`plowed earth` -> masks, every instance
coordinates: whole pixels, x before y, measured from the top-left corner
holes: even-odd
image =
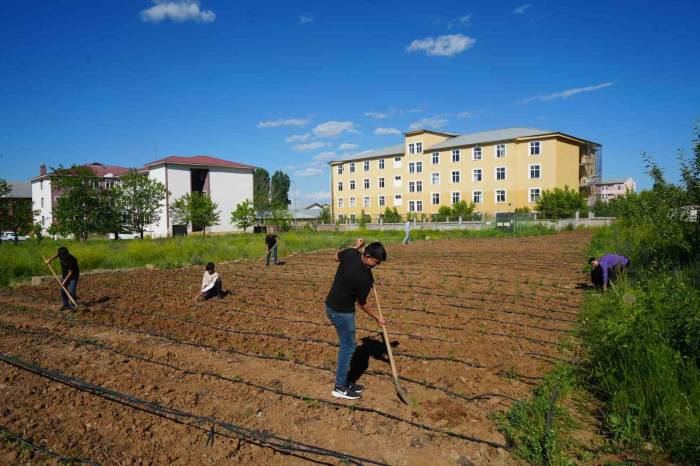
[[[531,388],[561,356],[559,345],[573,327],[583,295],[576,285],[586,279],[580,270],[590,235],[584,232],[524,238],[425,241],[388,248],[389,260],[374,271],[403,387],[412,403],[402,405],[395,393],[383,342],[376,324],[360,311],[357,316],[357,347],[352,371],[367,388],[358,402],[341,401],[330,396],[337,353],[337,336],[324,315],[323,302],[337,267],[328,252],[290,256],[283,266],[265,268],[261,263],[233,262],[217,266],[225,288],[233,292],[224,299],[192,303],[203,271],[198,267],[84,275],[79,284],[79,299],[87,307],[77,312],[57,311],[60,301],[55,282],[0,291],[0,375],[0,426],[48,450],[102,464],[299,464],[311,462],[326,464],[459,465],[516,463],[488,413],[508,408],[514,400],[528,397]],[[8,356],[81,381],[72,385],[7,362]],[[152,404],[124,403],[87,388],[89,383]],[[21,462],[22,449],[0,447],[0,464]],[[157,412],[162,408],[190,414],[185,418]],[[246,428],[247,437],[229,426]]]

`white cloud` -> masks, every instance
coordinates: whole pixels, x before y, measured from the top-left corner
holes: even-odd
[[[527,98],[520,102],[524,104],[537,100],[546,101],[552,100],[558,98],[563,98],[565,99],[569,97],[580,93],[589,92],[612,86],[615,82],[605,82],[600,84],[578,88],[574,88],[549,94],[545,95],[536,96]]]
[[[306,134],[296,135],[292,135],[286,138],[286,142],[290,143],[295,142],[304,142],[308,140],[312,134],[308,133],[304,133]]]
[[[455,117],[462,118],[466,118],[471,116],[471,112],[466,111],[464,112],[460,112],[456,114],[455,113]]]
[[[305,169],[294,172],[294,176],[299,177],[311,177],[320,175],[324,172],[321,169],[313,167],[308,167],[310,168],[305,168]]]
[[[330,193],[327,191],[316,191],[318,192],[298,193],[300,198],[305,199],[309,201],[327,203],[330,198]]]
[[[303,126],[309,122],[309,119],[303,119],[298,118],[294,119],[280,119],[274,120],[260,121],[257,125],[258,128],[268,128],[284,126]]]
[[[532,4],[525,4],[515,8],[513,11],[514,14],[524,14],[526,10],[532,6]]]
[[[435,37],[437,38],[430,37],[420,40],[414,40],[406,49],[407,52],[412,52],[423,51],[430,56],[439,56],[452,57],[461,52],[473,46],[476,40],[467,36],[460,34],[451,34]]]
[[[322,152],[313,157],[313,160],[318,161],[328,161],[333,159],[336,158],[337,154],[335,152],[331,151],[325,151],[327,152]]]
[[[395,135],[402,134],[400,133],[402,132],[395,128],[391,128],[379,127],[374,130],[374,134],[377,135]]]
[[[384,119],[388,117],[389,115],[388,113],[378,112],[367,112],[363,114],[365,115],[364,116],[375,119]]]
[[[434,117],[423,118],[419,120],[412,123],[409,128],[413,130],[426,128],[437,129],[444,127],[448,120],[439,116],[432,116]]]
[[[358,133],[358,131],[354,128],[354,124],[349,121],[328,121],[318,125],[312,130],[314,134],[318,137],[334,137],[339,135],[345,132],[352,133]]]
[[[316,142],[312,142],[304,144],[298,144],[293,146],[292,149],[299,152],[306,151],[316,150],[321,148],[330,146],[332,144],[318,141],[314,141]]]
[[[450,29],[454,27],[464,27],[468,25],[471,17],[471,15],[465,15],[460,17],[451,20],[448,25],[448,29]]]
[[[299,18],[299,24],[306,24],[312,22],[314,18],[312,16],[306,15],[301,15]]]
[[[145,22],[158,23],[167,20],[177,23],[191,21],[201,23],[206,23],[213,22],[216,17],[215,13],[211,10],[200,9],[199,1],[195,0],[153,0],[153,6],[140,12],[141,19]]]
[[[338,145],[338,150],[350,150],[354,149],[358,147],[358,144],[346,143],[344,143],[339,146]]]

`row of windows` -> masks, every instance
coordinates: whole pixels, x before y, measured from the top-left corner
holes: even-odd
[[[541,146],[539,141],[534,141],[529,143],[529,155],[541,155]],[[506,158],[506,144],[497,144],[494,148],[494,154],[496,158]],[[482,147],[476,146],[472,148],[472,160],[482,160]],[[416,143],[414,144],[409,144],[409,154],[422,153],[422,143]],[[451,151],[452,158],[452,162],[459,162],[461,158],[462,149],[455,149]],[[432,164],[436,165],[440,163],[440,154],[436,152],[432,154]],[[401,168],[401,157],[394,157],[394,168]],[[364,171],[370,171],[370,160],[362,161]],[[378,169],[383,170],[385,166],[385,159],[378,159]],[[349,162],[349,173],[355,173],[355,162]],[[343,174],[343,165],[337,165],[337,174]],[[418,172],[422,171],[422,162],[415,162],[415,168],[419,166]],[[409,172],[414,163],[414,162],[409,162]]]
[[[541,165],[537,164],[528,165],[529,179],[540,179],[542,174]],[[494,172],[495,180],[500,181],[507,180],[507,167],[496,167]],[[483,180],[483,168],[472,169],[472,182],[479,182]],[[451,172],[451,179],[452,183],[459,183],[461,179],[461,172],[457,170]],[[440,183],[440,172],[435,172],[431,174],[431,184],[435,185]],[[393,187],[402,187],[402,176],[397,174],[394,178]],[[385,177],[378,177],[378,188],[385,188]],[[409,191],[412,193],[411,186],[422,186],[422,181],[411,181],[409,184]],[[370,178],[364,178],[363,183],[364,189],[370,189]],[[337,181],[337,191],[343,191],[343,181]],[[349,180],[349,189],[354,190],[356,185],[354,180]],[[422,172],[422,169],[417,172]]]
[[[528,199],[531,204],[540,201],[541,192],[541,188],[529,188]],[[497,203],[503,203],[507,202],[507,190],[503,189],[496,189],[494,192],[494,201]],[[472,192],[471,202],[481,205],[484,201],[484,191],[480,190],[476,190]],[[422,201],[418,200],[414,201],[409,201],[409,212],[418,211],[422,211]],[[452,192],[450,197],[451,205],[462,201],[461,192]],[[441,197],[440,193],[431,193],[431,205],[441,205]],[[393,206],[401,206],[403,197],[401,194],[395,194],[393,198]],[[362,207],[371,207],[370,196],[364,196],[362,199]],[[378,206],[383,208],[386,204],[386,196],[378,195]],[[356,207],[356,198],[351,196],[348,200],[348,206],[352,208]],[[344,198],[337,198],[337,204],[338,208],[344,208]]]

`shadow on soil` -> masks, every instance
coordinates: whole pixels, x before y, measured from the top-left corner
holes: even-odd
[[[348,379],[351,383],[355,383],[364,373],[368,369],[370,357],[371,358],[388,363],[389,361],[385,344],[381,338],[377,339],[370,337],[364,337],[361,344],[357,347],[351,361],[350,369],[348,375]],[[390,343],[393,349],[399,345],[398,340]]]

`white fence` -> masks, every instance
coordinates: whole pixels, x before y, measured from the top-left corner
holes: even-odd
[[[524,220],[516,219],[516,227],[528,225],[533,226],[537,225],[558,230],[581,227],[590,228],[600,227],[610,225],[615,219],[612,217],[598,217],[596,218],[575,218],[552,220],[545,220],[541,219],[535,220]],[[496,228],[496,222],[493,218],[485,221],[427,222],[415,221],[411,222],[411,230],[486,230]],[[337,224],[321,224],[317,225],[317,231],[352,231],[360,229],[359,223],[346,223]],[[401,223],[367,223],[364,229],[371,230],[404,230],[405,222]]]

